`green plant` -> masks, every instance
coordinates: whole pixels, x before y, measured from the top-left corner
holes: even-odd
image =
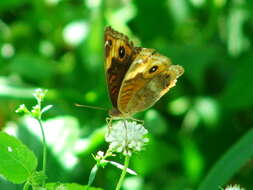
[[[122,170],[122,173],[116,186],[116,190],[120,190],[125,176],[127,172],[133,175],[137,173],[128,168],[130,158],[133,152],[141,151],[143,147],[148,140],[145,136],[147,134],[147,130],[141,125],[135,122],[123,121],[118,122],[109,129],[105,135],[105,139],[110,144],[108,149],[105,154],[101,151],[98,152],[96,156],[93,156],[96,161],[96,165],[92,168],[87,186],[83,186],[76,184],[69,184],[57,182],[58,183],[46,183],[47,176],[46,172],[47,156],[47,150],[46,135],[43,128],[42,115],[47,111],[52,108],[52,105],[42,107],[42,103],[48,90],[37,89],[33,95],[38,103],[30,110],[23,104],[19,106],[16,112],[28,115],[34,118],[39,124],[42,136],[43,148],[43,157],[42,170],[37,170],[38,161],[34,153],[30,150],[18,139],[3,132],[0,132],[0,154],[3,159],[0,168],[0,173],[8,180],[14,183],[19,184],[24,183],[23,190],[28,190],[30,187],[34,190],[56,190],[61,189],[68,190],[87,189],[94,190],[98,188],[91,187],[97,172],[100,167],[105,167],[108,163]],[[122,153],[125,157],[124,165],[107,159],[109,157],[115,157],[117,153]]]
[[[37,103],[30,111],[24,104],[20,105],[16,112],[28,115],[36,119],[39,124],[42,135],[43,149],[43,157],[42,170],[37,170],[38,161],[34,153],[30,150],[19,140],[14,137],[7,134],[8,133],[0,132],[0,157],[1,155],[0,173],[8,180],[16,184],[23,184],[24,182],[23,190],[27,190],[31,188],[34,190],[58,190],[56,189],[73,190],[84,189],[85,186],[80,185],[72,183],[69,184],[65,183],[46,183],[47,176],[46,174],[47,152],[46,134],[44,132],[42,118],[43,114],[51,108],[52,108],[52,105],[42,107],[42,103],[47,92],[47,90],[37,89],[33,95],[36,99]],[[90,188],[94,190],[99,188]]]

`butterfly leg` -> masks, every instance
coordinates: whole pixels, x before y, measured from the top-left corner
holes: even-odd
[[[106,117],[106,121],[108,128],[108,134],[106,135],[109,135],[111,131],[112,127],[112,121],[113,121],[112,117]]]

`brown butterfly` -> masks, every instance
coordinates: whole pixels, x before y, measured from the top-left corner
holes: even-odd
[[[113,107],[109,112],[110,117],[115,119],[120,118],[131,118],[135,113],[143,111],[152,106],[176,84],[177,80],[184,72],[183,67],[176,65],[172,65],[170,59],[163,55],[159,54],[156,50],[147,48],[135,47],[126,35],[116,31],[110,27],[106,27],[104,36],[105,42],[105,69],[108,88],[110,97]]]

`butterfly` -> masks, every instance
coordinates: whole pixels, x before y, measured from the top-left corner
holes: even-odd
[[[152,106],[177,83],[177,79],[185,72],[182,66],[172,64],[169,58],[159,53],[154,49],[138,47],[134,46],[133,42],[129,40],[127,36],[115,30],[110,27],[106,27],[104,35],[105,55],[105,70],[108,89],[113,108],[109,112],[110,117],[114,119],[123,118],[130,118],[137,113],[145,110]]]

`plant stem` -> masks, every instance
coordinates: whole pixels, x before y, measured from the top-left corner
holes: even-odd
[[[27,180],[23,188],[23,190],[28,190],[30,186],[30,184]]]
[[[46,140],[44,131],[41,119],[38,119],[38,120],[42,134],[43,146],[43,161],[42,170],[44,174],[45,176],[46,174],[46,165],[47,151]],[[42,186],[44,187],[45,183],[45,181],[44,179]]]
[[[118,182],[115,190],[120,190],[121,187],[123,183],[124,178],[126,174],[127,170],[130,160],[130,156],[127,155],[125,158],[124,165],[124,167],[121,174],[120,178]]]

